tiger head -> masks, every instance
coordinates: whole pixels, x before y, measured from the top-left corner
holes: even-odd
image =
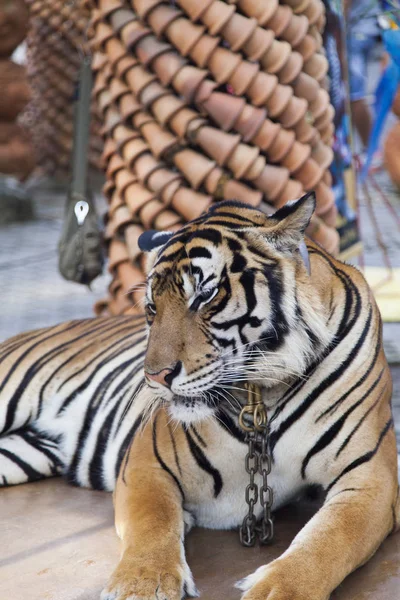
[[[239,202],[227,201],[213,205],[207,212],[173,233],[149,231],[143,234],[138,242],[142,250],[148,252],[148,278],[145,307],[149,331],[148,343],[144,366],[147,383],[156,397],[163,400],[173,418],[187,423],[210,416],[243,381],[252,381],[269,388],[281,386],[302,375],[311,361],[331,340],[324,317],[324,309],[308,273],[308,255],[304,241],[304,232],[315,208],[315,196],[311,193],[297,201],[286,205],[271,216]]]

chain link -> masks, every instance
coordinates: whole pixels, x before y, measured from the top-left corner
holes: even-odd
[[[268,445],[269,429],[265,408],[261,401],[261,394],[258,392],[258,400],[254,401],[252,397],[254,387],[248,387],[248,404],[243,409],[239,421],[246,434],[245,440],[248,445],[248,451],[245,458],[245,468],[250,480],[245,492],[245,499],[248,506],[248,511],[239,530],[241,544],[247,547],[255,546],[257,535],[261,544],[267,544],[272,540],[274,533],[274,526],[271,514],[273,501],[273,490],[268,484],[268,476],[271,471],[271,458]],[[259,525],[253,510],[259,499],[262,510],[262,516]],[[255,479],[257,473],[261,474],[262,482],[259,489]],[[250,425],[244,422],[244,414],[249,415],[252,421]]]

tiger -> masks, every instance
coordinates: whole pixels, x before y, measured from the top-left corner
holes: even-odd
[[[147,280],[143,315],[84,319],[22,334],[3,343],[0,348],[0,484],[7,486],[62,474],[72,484],[113,492],[116,530],[122,545],[121,558],[102,593],[101,600],[177,600],[198,594],[185,554],[185,536],[193,525],[217,529],[238,528],[246,512],[244,493],[249,478],[243,465],[247,451],[246,436],[238,421],[246,401],[245,385],[258,385],[269,424],[268,448],[273,465],[267,480],[273,489],[275,510],[317,485],[324,495],[322,506],[278,558],[236,583],[244,600],[326,600],[345,577],[372,556],[385,538],[400,527],[400,510],[396,444],[391,408],[392,380],[382,345],[382,325],[375,299],[360,271],[338,260],[304,235],[316,205],[314,193],[289,203],[270,215],[238,201],[222,201],[175,232],[146,232],[139,238],[140,249],[147,254]],[[256,505],[256,518],[261,518],[261,507]]]

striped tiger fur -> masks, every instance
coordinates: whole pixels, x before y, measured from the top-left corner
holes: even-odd
[[[387,535],[400,525],[396,449],[391,410],[391,378],[382,347],[381,320],[373,296],[359,271],[336,260],[307,239],[310,271],[303,249],[304,233],[315,205],[312,193],[296,202],[285,206],[271,217],[237,202],[221,202],[174,234],[148,232],[140,239],[142,249],[148,252],[148,282],[146,296],[146,319],[132,316],[77,321],[15,337],[0,346],[0,481],[8,485],[64,473],[73,484],[115,491],[116,529],[122,541],[122,558],[103,593],[102,600],[175,600],[197,593],[183,547],[185,531],[194,523],[210,528],[237,528],[247,510],[243,493],[248,482],[243,462],[248,449],[237,417],[246,399],[242,382],[253,381],[260,385],[271,428],[270,443],[273,465],[269,481],[274,491],[274,508],[281,506],[310,486],[321,486],[326,502],[279,559],[260,569],[238,584],[247,600],[325,600],[346,575],[369,559]]]

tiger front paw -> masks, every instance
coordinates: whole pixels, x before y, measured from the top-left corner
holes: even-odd
[[[327,600],[329,596],[323,591],[318,589],[319,586],[309,580],[284,564],[284,561],[274,561],[268,565],[260,567],[253,573],[237,583],[236,587],[245,592],[241,600]]]
[[[148,566],[139,560],[123,558],[115,570],[101,596],[101,600],[181,600],[187,597],[196,597],[198,593],[190,570],[187,564],[174,566],[164,566],[156,567],[154,562]]]

